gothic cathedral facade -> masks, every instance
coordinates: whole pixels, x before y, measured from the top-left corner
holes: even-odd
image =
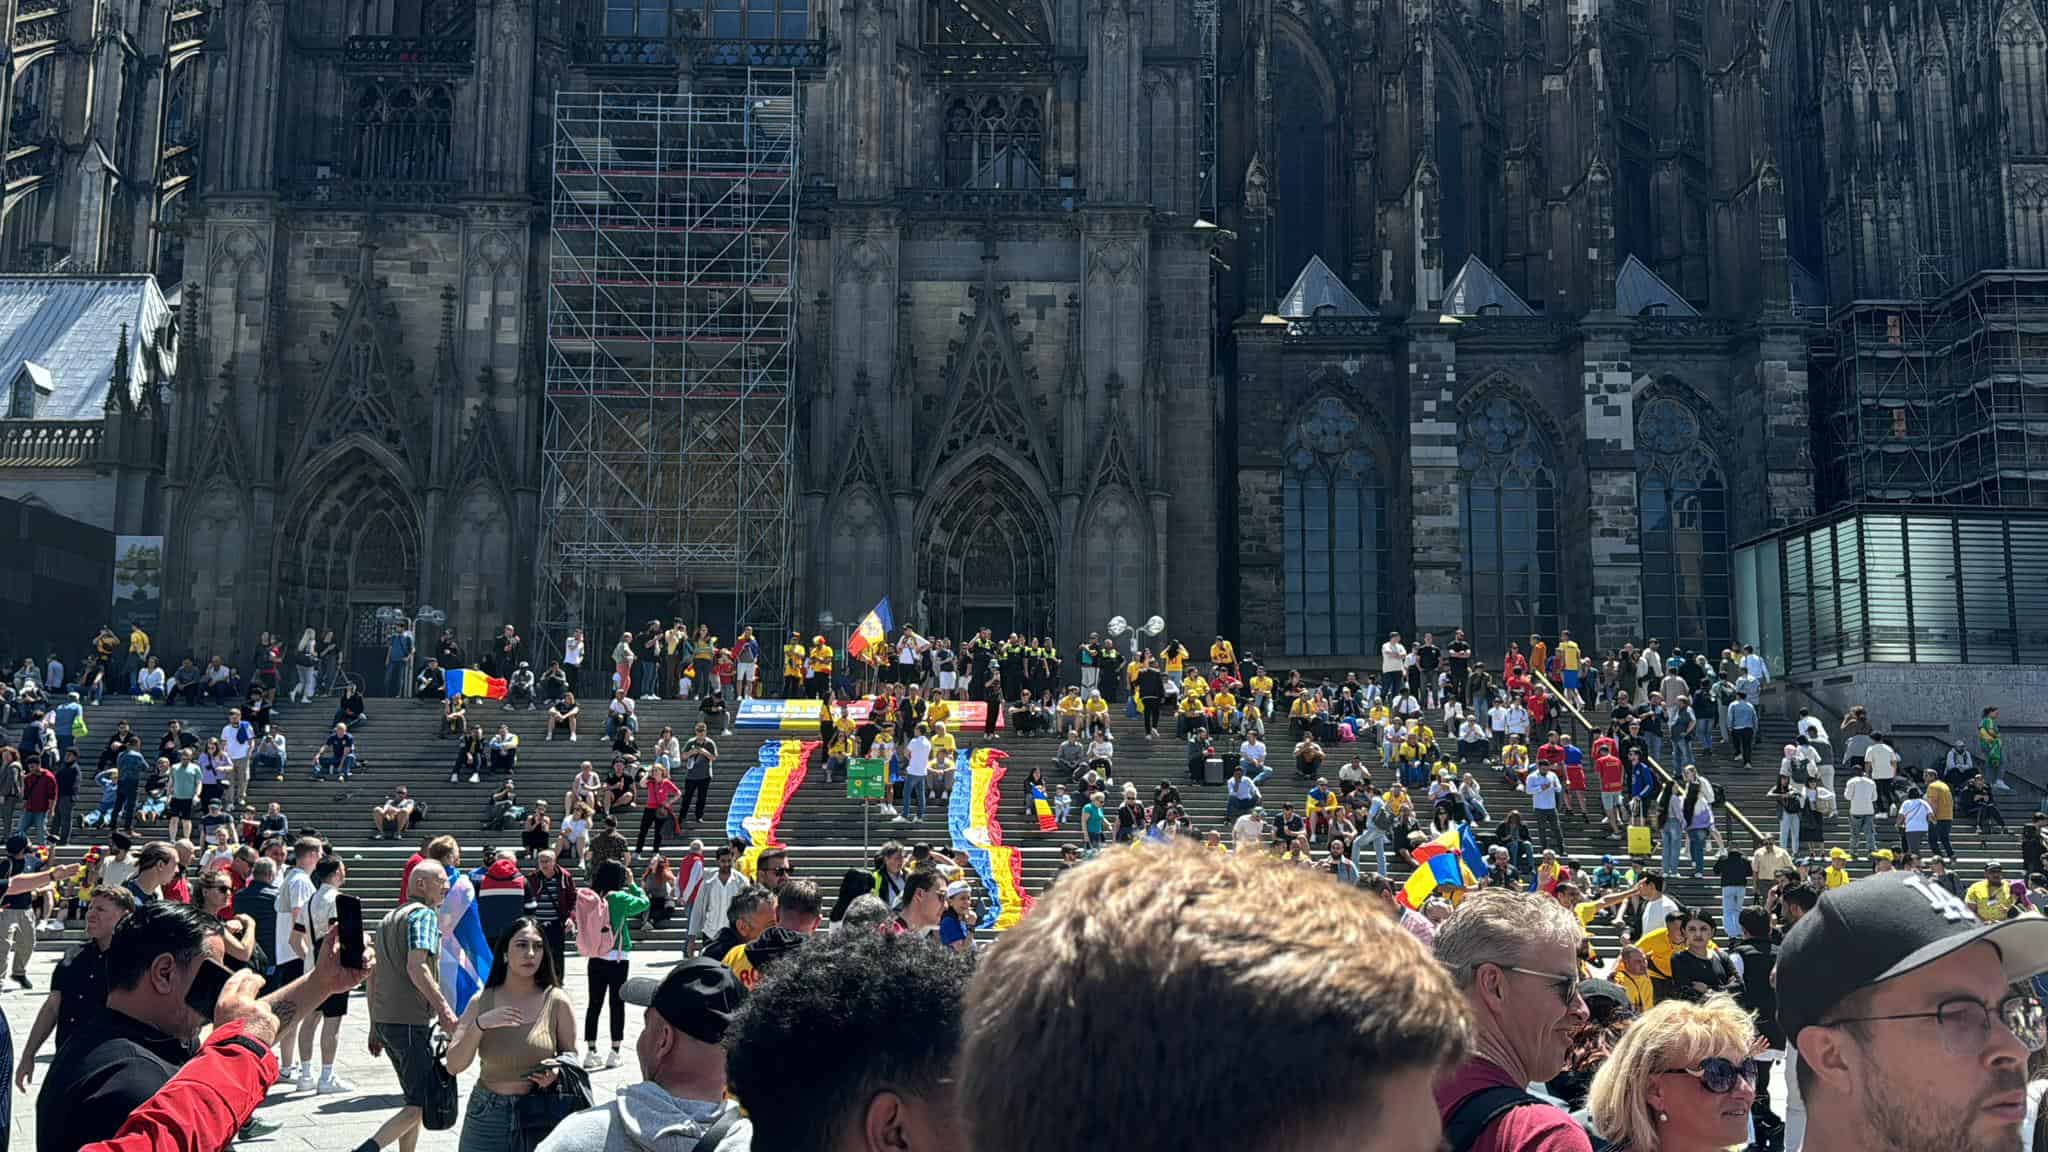
[[[1600,649],[1651,634],[1693,648],[1731,639],[1730,547],[1816,511],[1808,377],[1827,354],[1826,307],[1891,286],[1920,219],[1958,219],[1948,250],[1977,268],[2040,264],[2042,214],[2022,212],[2014,149],[2048,131],[2039,0],[1973,0],[1889,23],[1865,0],[840,0],[192,0],[206,15],[204,44],[172,78],[196,161],[180,219],[182,376],[171,410],[165,630],[200,650],[244,651],[258,628],[334,627],[374,661],[377,608],[437,604],[467,642],[534,613],[551,112],[556,92],[717,84],[719,68],[775,62],[763,42],[804,42],[792,618],[853,620],[887,594],[901,619],[956,637],[980,624],[1073,642],[1115,616],[1161,615],[1190,647],[1221,631],[1272,657],[1363,657],[1391,630],[1469,628],[1482,651],[1566,627]],[[1922,106],[1952,127],[1905,148],[1886,126]],[[1956,171],[1941,201],[1920,176]]]

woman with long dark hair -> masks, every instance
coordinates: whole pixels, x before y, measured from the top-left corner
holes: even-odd
[[[505,1152],[528,1147],[533,1135],[522,1130],[517,1099],[540,1087],[551,1085],[559,1073],[547,1062],[575,1052],[575,1013],[539,924],[532,917],[520,917],[494,942],[495,959],[484,989],[471,1001],[457,1026],[445,1058],[449,1072],[458,1075],[479,1058],[482,1070],[468,1102],[458,1152]]]

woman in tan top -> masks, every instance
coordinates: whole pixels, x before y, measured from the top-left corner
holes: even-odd
[[[499,1152],[526,1147],[527,1136],[520,1131],[517,1098],[539,1087],[551,1086],[557,1074],[547,1062],[558,1056],[575,1054],[575,1016],[540,928],[532,918],[521,917],[496,942],[496,958],[485,987],[466,1008],[445,1055],[448,1072],[459,1075],[474,1061],[481,1062],[481,1076],[468,1101],[458,1152]]]

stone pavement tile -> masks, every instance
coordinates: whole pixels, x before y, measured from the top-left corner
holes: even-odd
[[[367,1054],[367,1005],[358,992],[342,1025],[337,1052],[340,1074],[355,1090],[347,1094],[301,1093],[284,1081],[273,1087],[257,1114],[261,1120],[284,1125],[278,1132],[259,1140],[238,1141],[236,1147],[256,1152],[295,1152],[306,1148],[346,1152],[369,1137],[401,1103],[396,1077],[387,1059]],[[41,1004],[58,956],[38,952],[29,969],[36,990],[24,993],[8,985],[0,1000],[18,1054]],[[627,1005],[622,1067],[591,1073],[596,1096],[602,1102],[640,1079],[632,1049],[640,1032],[642,1009]],[[31,1090],[15,1094],[12,1147],[34,1148],[36,1102],[54,1046],[46,1043]],[[571,956],[566,980],[580,1028],[589,990],[584,960]],[[632,968],[634,975],[658,975],[681,959],[676,953],[634,954]],[[455,1152],[459,1129],[421,1135],[418,1152]],[[609,1015],[599,1023],[600,1049],[609,1047]],[[461,1077],[465,1103],[478,1073],[473,1069]]]

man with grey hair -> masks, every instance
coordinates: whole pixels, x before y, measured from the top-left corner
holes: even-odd
[[[1528,1093],[1526,1085],[1550,1079],[1563,1069],[1571,1036],[1588,1018],[1588,1008],[1578,992],[1577,950],[1583,931],[1572,913],[1545,895],[1490,887],[1474,893],[1436,930],[1435,953],[1465,997],[1474,1029],[1473,1056],[1436,1085],[1436,1101],[1442,1115],[1445,1147],[1452,1152],[1591,1152],[1591,1142],[1569,1113]]]

